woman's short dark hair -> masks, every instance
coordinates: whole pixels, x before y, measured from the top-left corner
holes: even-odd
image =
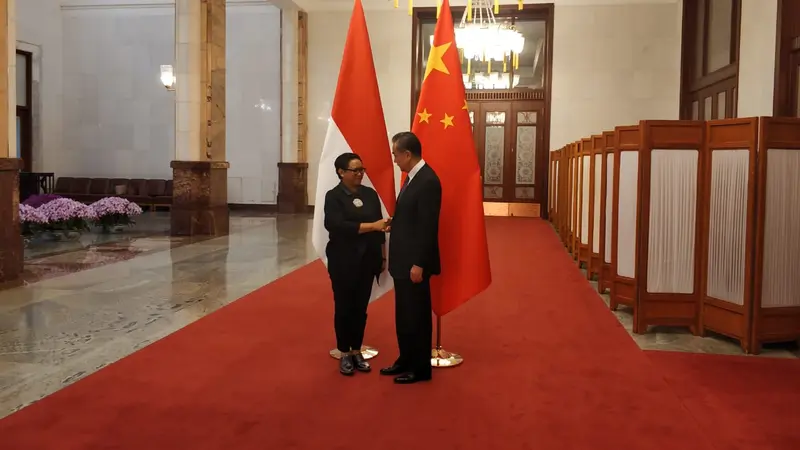
[[[351,161],[356,160],[362,161],[359,155],[351,152],[340,154],[335,160],[334,165],[337,176],[341,179],[341,175],[339,174],[339,170],[347,170]]]
[[[416,135],[412,132],[407,131],[398,133],[393,136],[392,141],[396,145],[398,150],[409,151],[413,155],[420,158],[422,157],[422,148],[421,143]]]

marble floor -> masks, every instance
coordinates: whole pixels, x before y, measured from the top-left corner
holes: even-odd
[[[230,236],[200,241],[166,236],[169,225],[169,215],[146,216],[134,228],[118,235],[84,235],[79,243],[43,243],[41,247],[32,244],[26,252],[24,285],[0,290],[0,418],[5,416],[185,326],[272,281],[316,259],[310,236],[310,219],[306,216],[232,217]]]
[[[262,286],[316,259],[311,242],[311,218],[304,215],[232,215],[230,236],[208,239],[168,237],[169,213],[147,213],[134,227],[119,234],[86,234],[74,242],[32,242],[26,250],[25,272],[21,284],[0,286],[0,418],[5,416],[179,329]],[[742,354],[736,343],[717,337],[699,338],[681,330],[656,329],[645,335],[631,335],[642,349],[731,354]],[[796,344],[768,347],[762,354],[767,357],[800,357]],[[623,310],[614,313],[630,334],[631,314]]]

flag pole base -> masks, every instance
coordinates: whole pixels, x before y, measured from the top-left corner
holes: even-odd
[[[435,368],[446,368],[458,366],[464,362],[463,358],[461,355],[449,352],[440,347],[431,350],[431,366]]]
[[[378,355],[379,351],[375,348],[366,345],[362,345],[361,350],[363,356],[365,360],[371,359]],[[341,359],[341,352],[337,349],[332,349],[329,353],[332,358],[336,359]]]

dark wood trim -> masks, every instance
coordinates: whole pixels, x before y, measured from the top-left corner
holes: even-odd
[[[783,14],[785,9],[784,0],[778,0],[776,20],[776,34],[775,57],[774,79],[773,98],[773,116],[778,117],[782,116],[784,109],[783,105],[785,101],[782,95],[788,85],[788,81],[784,78],[788,73],[786,70],[786,63],[783,59],[783,54],[782,50],[783,46],[782,40],[783,32]]]
[[[792,54],[800,49],[794,48],[793,41],[800,36],[800,3],[796,0],[779,0],[776,22],[775,74],[773,102],[773,117],[793,117],[797,114],[794,103],[796,86],[794,82]]]
[[[690,82],[688,86],[690,92],[695,92],[709,87],[726,80],[734,78],[738,79],[738,64],[731,64],[716,71],[708,74],[701,78],[695,79]]]
[[[730,50],[731,64],[709,73],[708,72],[706,53],[708,49],[709,31],[709,0],[683,0],[683,12],[681,56],[680,99],[680,117],[685,120],[692,119],[692,103],[697,100],[702,103],[704,97],[713,96],[712,108],[716,114],[718,110],[716,96],[721,92],[726,92],[726,106],[723,117],[735,117],[738,108],[732,104],[736,99],[735,91],[738,87],[739,77],[739,62],[741,27],[741,0],[733,0],[731,20],[732,21]],[[701,19],[703,24],[702,43],[697,42],[697,25]],[[702,5],[702,16],[698,17],[697,11]],[[702,107],[700,107],[699,119],[703,119]],[[700,76],[697,76],[698,70],[697,64],[701,65]]]
[[[21,131],[20,148],[21,158],[23,161],[23,166],[22,171],[28,172],[32,172],[33,168],[33,146],[32,91],[32,65],[33,53],[21,50],[16,50],[16,55],[21,55],[25,57],[26,71],[26,91],[25,106],[16,105],[16,114],[20,119]],[[8,75],[16,77],[16,73]],[[14,152],[16,155],[16,148]]]

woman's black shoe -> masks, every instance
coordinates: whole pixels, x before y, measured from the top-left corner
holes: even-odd
[[[353,356],[349,354],[346,354],[341,356],[340,363],[340,372],[344,375],[353,375],[354,371],[354,365]]]

